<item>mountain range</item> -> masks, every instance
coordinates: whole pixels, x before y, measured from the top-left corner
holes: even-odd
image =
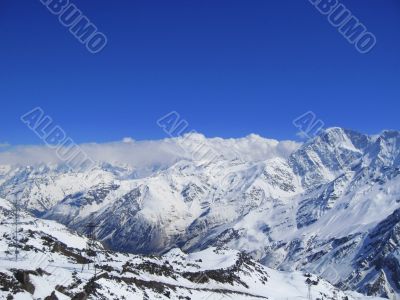
[[[392,298],[400,295],[400,132],[386,130],[374,136],[336,127],[327,129],[305,143],[280,142],[253,135],[239,139],[206,138],[198,133],[146,144],[145,150],[158,159],[143,160],[139,163],[101,159],[101,149],[96,149],[96,167],[88,169],[69,170],[62,162],[4,163],[0,166],[0,197],[11,203],[18,201],[29,215],[36,218],[55,221],[78,233],[88,233],[87,223],[96,223],[95,235],[109,251],[132,253],[136,255],[170,255],[174,253],[185,258],[196,253],[225,256],[230,261],[243,254],[264,272],[312,273],[340,289],[355,291],[365,295]],[[142,157],[147,155],[134,151],[145,146],[133,141],[131,145],[124,145],[124,156]],[[207,155],[198,155],[200,149],[213,153],[211,160]],[[94,153],[93,146],[87,145],[88,154]]]

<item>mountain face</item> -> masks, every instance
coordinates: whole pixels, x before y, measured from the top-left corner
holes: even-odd
[[[309,284],[313,296],[319,298],[357,300],[367,298],[360,294],[342,291],[314,275],[298,272],[283,272],[270,269],[254,261],[247,255],[238,251],[212,247],[204,251],[187,254],[178,249],[173,249],[162,256],[145,256],[122,253],[105,250],[98,242],[87,248],[88,239],[76,234],[57,222],[33,218],[26,214],[20,217],[24,220],[19,227],[18,260],[14,261],[12,242],[14,238],[13,214],[5,201],[0,198],[0,254],[0,299],[8,299],[27,300],[31,299],[66,300],[102,299],[106,300],[141,299],[170,299],[215,300],[228,299],[251,300],[269,299],[273,300],[307,298]],[[378,300],[383,298],[367,297],[371,300]]]
[[[400,295],[399,234],[400,172],[400,131],[385,131],[378,135],[371,136],[339,128],[330,128],[301,146],[293,146],[281,151],[279,143],[256,136],[236,140],[208,139],[200,135],[168,141],[185,154],[164,167],[146,166],[146,173],[134,168],[103,162],[91,170],[69,171],[60,164],[24,166],[6,165],[0,167],[0,196],[10,201],[20,200],[28,211],[39,217],[58,221],[79,232],[85,232],[88,221],[97,224],[96,235],[109,249],[140,254],[160,254],[177,247],[188,253],[223,247],[244,251],[266,266],[285,271],[299,270],[316,274],[343,289],[355,290],[367,295],[390,297]],[[200,148],[215,153],[212,160],[190,154]]]

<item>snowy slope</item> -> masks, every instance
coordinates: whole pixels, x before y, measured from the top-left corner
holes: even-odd
[[[178,249],[173,249],[161,257],[124,254],[105,250],[99,243],[96,247],[97,257],[91,256],[86,249],[87,239],[75,234],[56,222],[36,219],[26,214],[22,214],[19,232],[19,258],[16,262],[13,257],[14,249],[8,246],[14,240],[12,234],[14,230],[12,222],[13,217],[6,202],[0,199],[0,209],[2,213],[0,231],[0,299],[167,299],[208,299],[212,300],[231,299],[292,299],[305,298],[308,293],[308,283],[310,283],[313,297],[329,299],[366,299],[368,298],[352,292],[343,292],[313,275],[296,272],[283,272],[272,270],[257,263],[244,254],[237,251],[212,248],[199,252],[187,254]],[[96,271],[94,265],[91,261],[96,262]]]

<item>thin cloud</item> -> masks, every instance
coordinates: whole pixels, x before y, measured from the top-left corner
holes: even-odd
[[[286,158],[301,145],[293,141],[280,141],[263,138],[257,135],[250,135],[246,137],[237,139],[207,138],[197,133],[182,144],[183,137],[149,141],[136,141],[129,137],[117,142],[103,143],[89,143],[80,145],[81,149],[93,160],[97,162],[124,165],[137,169],[157,169],[170,166],[180,160],[185,159],[193,159],[189,152],[198,147],[199,143],[205,143],[223,156],[228,159],[234,159],[238,154],[243,161],[258,161],[265,160],[276,157]],[[0,153],[0,165],[25,165],[48,164],[56,164],[61,162],[57,156],[55,150],[43,145],[44,146],[15,146]]]

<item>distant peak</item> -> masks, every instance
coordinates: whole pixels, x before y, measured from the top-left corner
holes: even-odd
[[[367,137],[367,135],[362,134],[356,131],[351,130],[339,127],[331,127],[322,131],[319,135],[319,136],[328,138],[332,141],[342,140],[346,137],[352,139],[356,137],[358,138],[363,137]]]
[[[324,131],[327,133],[334,133],[343,132],[344,130],[343,128],[339,127],[328,127],[330,128],[326,128]]]

